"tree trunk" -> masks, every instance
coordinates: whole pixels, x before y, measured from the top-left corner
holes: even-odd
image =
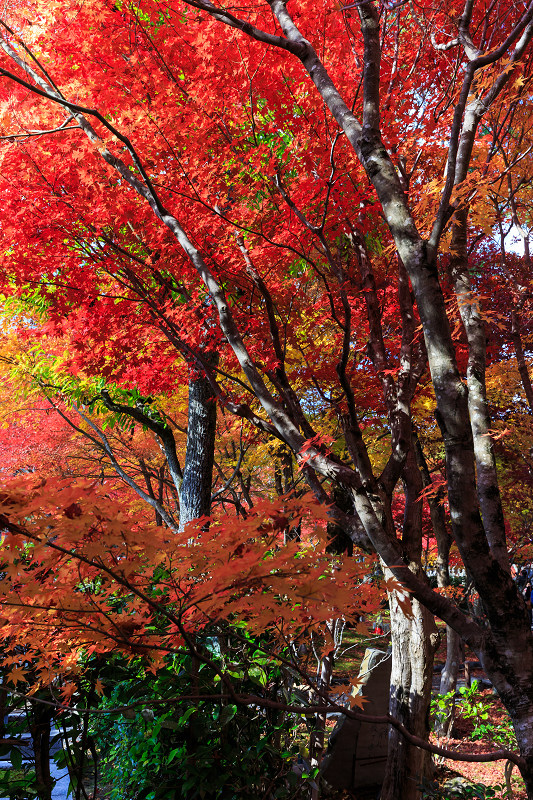
[[[412,732],[424,739],[429,738],[429,709],[431,696],[434,655],[438,639],[433,615],[416,600],[412,600],[412,615],[407,616],[400,604],[397,594],[389,593],[392,653],[392,667],[389,712],[403,723]],[[391,728],[389,732],[388,756],[384,782],[381,796],[382,800],[393,800],[400,797],[404,800],[418,800],[420,796],[420,783],[430,770],[431,760],[427,753],[409,744],[396,730]],[[422,475],[413,445],[407,456],[402,475],[405,503],[402,533],[402,544],[409,562],[409,570],[416,574],[421,575],[422,535],[422,505],[420,495],[424,485]]]
[[[410,732],[425,739],[429,737],[429,716],[434,656],[437,640],[436,626],[432,615],[416,600],[412,601],[412,618],[406,616],[400,606],[396,595],[392,593],[389,597],[391,614],[392,668],[389,712],[408,728]],[[390,728],[386,771],[380,800],[419,800],[421,779],[428,776],[431,768],[430,754],[409,744],[396,729]]]
[[[520,328],[520,316],[518,308],[513,308],[511,314],[511,334],[516,357],[517,361],[517,365],[528,404],[532,413],[533,411],[533,389],[524,352]]]
[[[525,765],[520,768],[520,772],[525,784],[525,787],[528,800],[533,800],[533,702],[530,701],[527,703],[520,704],[520,706],[512,709],[506,704],[507,709],[511,715],[521,755],[525,761]]]
[[[52,790],[54,783],[50,773],[50,747],[51,717],[50,708],[41,706],[38,702],[33,705],[30,727],[35,760],[36,786],[39,800],[51,800],[52,796]]]
[[[435,729],[438,736],[451,736],[455,717],[455,695],[459,666],[462,660],[462,656],[463,650],[461,638],[457,632],[447,625],[446,628],[446,636],[447,650],[446,661],[441,676],[439,692],[442,696],[453,692],[454,696],[451,698],[449,707],[445,715],[436,720]]]
[[[180,529],[183,530],[186,524],[197,518],[210,513],[216,425],[216,402],[210,383],[204,375],[190,380],[189,387],[189,401],[186,455],[180,494]]]
[[[437,571],[437,583],[440,588],[444,588],[450,585],[449,564],[449,555],[452,539],[447,526],[443,502],[443,492],[442,487],[435,495],[429,494],[428,501],[432,525],[437,543],[438,552],[436,565]],[[446,629],[447,657],[441,677],[439,693],[443,695],[456,690],[459,665],[463,648],[461,638],[457,632],[447,624]],[[427,489],[432,486],[431,476],[419,437],[415,432],[414,439],[416,460],[420,471],[424,488]],[[436,720],[435,729],[439,736],[449,736],[453,727],[455,707],[455,701],[452,700],[449,711],[444,719],[440,718]]]
[[[446,661],[441,675],[440,690],[440,694],[446,694],[453,690],[455,692],[457,681],[457,676],[460,664],[463,660],[463,649],[460,636],[451,628],[448,625],[446,629],[447,643],[447,652]]]

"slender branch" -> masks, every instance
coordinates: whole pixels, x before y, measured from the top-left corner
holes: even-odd
[[[222,694],[198,694],[180,695],[158,699],[143,699],[126,705],[103,709],[93,708],[73,708],[66,704],[47,700],[6,688],[8,693],[30,702],[47,706],[63,711],[70,711],[81,717],[88,715],[105,715],[122,714],[136,708],[208,700],[219,702],[231,699],[241,705],[269,708],[301,715],[329,713],[333,711],[343,714],[347,718],[370,724],[379,724],[390,725],[399,731],[405,739],[414,745],[426,751],[454,761],[474,763],[484,763],[501,760],[509,760],[521,769],[525,767],[525,760],[515,752],[503,749],[486,753],[463,753],[436,745],[410,733],[402,723],[391,715],[371,715],[351,710],[335,703],[302,706],[273,700],[252,694],[244,695],[236,693]]]
[[[62,125],[56,128],[48,130],[36,131],[30,131],[26,133],[22,134],[13,134],[6,136],[0,136],[0,140],[12,140],[40,136],[71,130],[77,129],[77,130],[81,129],[79,125],[67,126]]]

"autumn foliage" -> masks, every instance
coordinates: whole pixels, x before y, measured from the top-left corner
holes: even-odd
[[[270,634],[270,651],[281,650],[340,614],[352,623],[379,610],[383,587],[368,581],[369,561],[324,556],[326,511],[307,496],[260,502],[246,520],[229,517],[223,520],[201,520],[178,535],[121,511],[119,504],[89,482],[75,484],[62,480],[42,481],[31,477],[9,482],[2,495],[1,518],[4,529],[1,595],[3,637],[11,652],[5,654],[1,662],[9,668],[8,679],[14,686],[24,677],[26,663],[44,684],[61,677],[65,699],[75,688],[73,681],[87,655],[113,653],[118,646],[125,655],[142,655],[154,673],[168,655],[183,649],[206,627],[224,620],[237,625],[244,623],[252,635]],[[289,524],[304,526],[302,540],[283,543],[283,533]],[[391,591],[396,585],[392,579],[384,583]]]
[[[9,4],[0,25],[0,151],[2,339],[1,437],[9,452],[2,467],[3,578],[1,588],[12,683],[21,679],[30,656],[41,679],[61,674],[66,697],[84,653],[144,654],[154,670],[173,652],[194,647],[194,635],[216,619],[265,633],[276,652],[338,616],[354,622],[379,610],[373,568],[379,557],[393,616],[393,661],[401,687],[391,697],[391,712],[425,742],[436,615],[477,653],[514,720],[521,756],[516,758],[533,798],[533,644],[526,606],[511,576],[510,563],[531,559],[531,297],[531,106],[533,5],[502,0],[328,3],[277,0],[236,8],[208,1],[26,0]],[[213,444],[204,492],[210,513],[185,527],[189,467],[207,462],[195,434],[199,411],[212,420]],[[448,587],[450,563],[466,568],[482,611],[457,603]],[[398,641],[421,632],[425,663],[403,674]],[[383,797],[397,797],[396,774],[413,788],[424,764],[390,765]],[[436,572],[437,592],[423,571]]]

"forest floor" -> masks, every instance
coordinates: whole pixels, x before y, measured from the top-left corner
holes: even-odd
[[[495,790],[495,798],[508,797],[505,793],[505,761],[487,762],[463,762],[448,760],[441,760],[438,765],[436,778],[440,784],[455,776],[461,776],[473,784],[482,784],[488,787],[502,787]],[[499,749],[503,746],[495,742],[488,735],[478,740],[472,740],[474,725],[472,719],[465,719],[458,714],[455,721],[452,737],[437,739],[433,734],[431,738],[433,742],[441,746],[464,753],[479,754]],[[493,726],[497,728],[505,717],[506,713],[499,698],[493,695],[492,690],[484,690],[480,695],[484,703],[489,706],[488,717],[485,721],[487,727]],[[514,800],[526,800],[526,796],[523,781],[515,767],[512,774],[511,782]]]
[[[486,719],[479,720],[478,724],[487,731],[484,736],[474,735],[475,723],[473,718],[466,718],[461,712],[460,704],[457,705],[453,729],[450,737],[437,739],[435,735],[431,734],[431,741],[449,749],[468,754],[480,754],[504,748],[513,750],[514,746],[493,740],[492,734],[509,727],[509,717],[500,699],[489,689],[485,688],[477,693],[473,701],[482,704],[487,715]],[[511,775],[512,796],[506,791],[505,772],[506,761],[482,762],[463,762],[436,758],[437,767],[436,780],[441,784],[456,776],[461,776],[473,784],[494,788],[494,799],[507,798],[511,800],[527,800],[523,781],[516,766]],[[435,666],[444,664],[446,656],[445,636],[442,636],[440,646],[435,657]],[[474,670],[471,677],[478,680],[486,676],[481,670]],[[466,650],[465,660],[473,661],[477,659],[476,655]],[[458,684],[465,684],[460,670]],[[436,674],[434,684],[434,693],[439,680]]]

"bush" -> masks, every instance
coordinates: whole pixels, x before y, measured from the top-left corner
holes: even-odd
[[[292,768],[299,754],[296,733],[298,722],[282,712],[234,704],[224,696],[220,699],[188,700],[187,696],[224,694],[218,674],[212,665],[194,663],[190,655],[176,657],[154,677],[144,671],[140,661],[127,663],[118,658],[106,667],[104,683],[113,687],[99,708],[130,706],[125,715],[100,715],[91,717],[90,730],[98,755],[98,767],[101,783],[111,786],[109,797],[113,800],[230,800],[244,797],[263,796],[270,791],[275,798],[297,797],[299,783],[309,792],[309,786]],[[280,666],[258,650],[251,659],[241,659],[228,669],[239,692],[267,695],[275,699],[289,696],[280,694],[287,682]],[[217,638],[204,639],[204,647],[209,647],[213,658],[228,665],[228,655],[217,654]],[[176,695],[185,698],[176,704]],[[175,699],[161,702],[165,697]]]

